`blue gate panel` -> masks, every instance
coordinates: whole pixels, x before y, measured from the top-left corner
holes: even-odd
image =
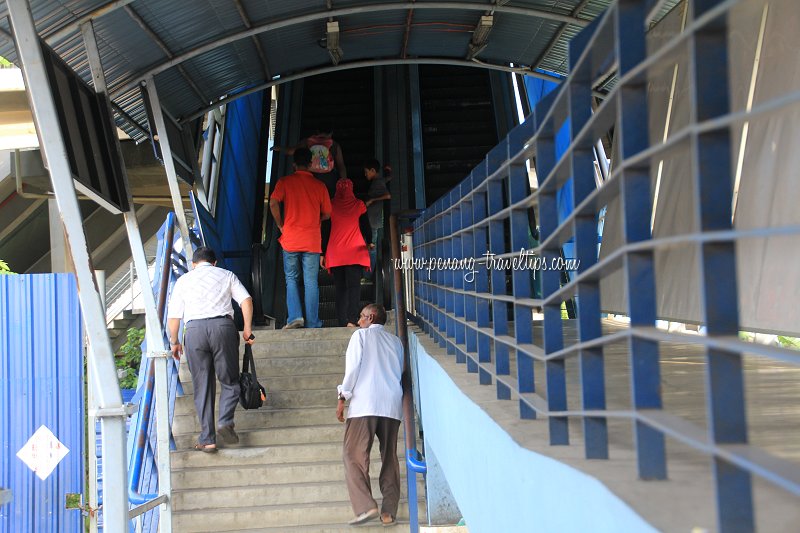
[[[251,252],[255,204],[264,200],[252,194],[257,190],[258,180],[265,181],[265,175],[259,175],[258,168],[261,129],[264,118],[263,93],[258,92],[227,105],[225,131],[221,161],[219,192],[215,216],[218,235],[224,246],[226,268],[234,272],[245,286],[250,288],[250,256]]]
[[[0,275],[0,451],[0,487],[11,488],[13,501],[0,508],[0,533],[32,532],[41,533],[51,532],[68,533],[83,531],[81,512],[65,510],[65,493],[84,493],[84,426],[83,329],[75,279],[71,274],[38,274],[34,275]],[[46,426],[69,451],[51,474],[43,481],[15,455],[41,425]]]

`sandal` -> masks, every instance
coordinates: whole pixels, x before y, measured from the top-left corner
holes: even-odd
[[[396,517],[388,513],[382,513],[380,519],[383,527],[390,527],[396,525],[397,521]]]
[[[194,446],[194,450],[196,451],[200,451],[204,453],[211,453],[209,454],[216,453],[218,451],[215,445],[205,445],[200,443],[196,443]]]

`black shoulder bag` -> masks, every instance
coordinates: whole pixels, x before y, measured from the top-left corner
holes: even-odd
[[[266,389],[257,381],[256,371],[252,353],[251,345],[246,344],[239,381],[240,385],[240,403],[245,410],[261,408],[266,398]],[[252,374],[248,371],[252,367]]]

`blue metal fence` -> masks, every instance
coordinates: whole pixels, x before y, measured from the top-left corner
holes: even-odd
[[[157,430],[155,422],[155,384],[154,361],[146,357],[147,347],[145,341],[142,345],[143,358],[141,364],[136,394],[133,399],[133,403],[138,403],[138,410],[131,418],[128,439],[129,472],[128,483],[129,498],[132,505],[140,505],[158,497],[157,439]],[[156,259],[157,270],[152,283],[162,326],[166,332],[166,306],[173,287],[178,277],[187,271],[187,265],[184,256],[176,251],[176,244],[181,241],[179,233],[175,231],[175,215],[170,212],[158,233],[158,243]],[[174,413],[175,398],[183,393],[178,376],[178,364],[171,357],[167,363],[167,379],[169,390],[169,415],[171,420]],[[143,514],[142,525],[142,532],[158,531],[158,507]]]
[[[570,43],[570,78],[538,104],[532,116],[509,134],[461,184],[430,206],[414,224],[415,300],[418,324],[483,383],[496,385],[498,399],[519,398],[520,418],[548,417],[550,445],[570,444],[568,417],[581,418],[586,458],[608,459],[608,417],[633,420],[640,479],[666,479],[665,437],[673,438],[711,457],[714,472],[719,526],[722,531],[751,531],[755,527],[750,475],[755,474],[795,494],[800,494],[800,467],[748,444],[742,363],[744,353],[800,365],[798,352],[737,340],[739,329],[735,245],[740,238],[795,233],[798,228],[779,228],[737,233],[732,226],[731,126],[797,101],[797,95],[781,95],[757,108],[731,113],[728,100],[730,77],[727,69],[728,17],[735,0],[697,0],[692,2],[686,28],[648,57],[644,32],[663,2],[640,0],[620,0]],[[700,248],[700,283],[707,336],[690,336],[656,330],[656,276],[654,252],[678,244],[694,244]],[[651,162],[657,163],[677,142],[691,144],[693,188],[700,230],[677,237],[654,239],[651,234]],[[659,346],[663,342],[691,343],[705,348],[709,431],[662,409]],[[693,120],[665,141],[648,139],[648,71],[679,49],[689,55]],[[627,342],[631,366],[632,405],[624,410],[607,410],[603,348],[620,340]],[[604,336],[601,327],[600,282],[620,270],[624,276],[630,328]],[[597,242],[598,213],[615,199],[622,203],[623,247],[599,261]],[[593,147],[597,139],[613,128],[620,150],[608,180],[598,188],[595,179]],[[530,273],[521,268],[493,268],[492,261],[519,259],[521,249],[543,260],[541,298],[535,298]],[[564,346],[561,307],[571,297],[578,297],[577,343]],[[580,408],[568,409],[565,362],[575,358],[580,369]],[[616,65],[617,85],[593,113],[593,82],[608,72],[609,65]],[[564,282],[558,264],[563,244],[572,240],[579,265],[571,280]],[[528,243],[530,209],[537,213],[541,245],[530,249]],[[570,214],[560,217],[558,197],[569,183],[572,188]],[[543,338],[534,343],[533,310],[543,309]],[[534,158],[540,187],[531,193],[526,162]],[[535,390],[534,361],[544,367],[546,391]],[[557,139],[568,123],[569,148],[557,151]],[[511,375],[510,350],[516,353],[516,375]]]
[[[84,427],[83,328],[75,278],[69,274],[0,275],[0,487],[12,489],[12,502],[0,507],[0,533],[31,532],[81,532],[83,522],[80,512],[65,510],[65,493],[84,493]],[[36,430],[44,424],[69,451],[49,477],[41,481],[16,455]]]

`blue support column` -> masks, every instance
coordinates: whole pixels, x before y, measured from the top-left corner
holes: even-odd
[[[650,239],[651,202],[649,160],[638,167],[626,169],[621,179],[624,243],[632,243]],[[617,130],[623,160],[632,157],[649,146],[646,79],[637,79],[620,88],[619,95]],[[654,260],[652,250],[625,254],[624,275],[626,282],[631,326],[654,326],[656,317]],[[659,347],[657,342],[628,337],[631,362],[631,384],[634,409],[658,409],[662,407],[660,379]],[[620,75],[623,76],[645,58],[646,52],[644,29],[646,9],[645,2],[638,0],[620,0],[616,13],[617,53]],[[634,424],[639,477],[643,479],[665,479],[667,474],[664,434],[637,420]]]
[[[731,219],[732,177],[730,128],[723,127],[698,134],[693,146],[695,195],[701,232],[733,230]],[[717,444],[747,444],[748,440],[742,357],[738,352],[708,348],[706,353],[707,371],[706,380],[708,423],[711,440]],[[726,14],[708,23],[695,33],[690,48],[692,56],[694,101],[697,123],[729,114],[728,22]],[[703,318],[709,336],[734,336],[738,334],[739,326],[735,240],[700,244],[701,297],[703,304]],[[720,531],[724,533],[754,531],[755,523],[750,472],[719,457],[714,457],[713,466],[717,494],[717,512]],[[694,20],[721,2],[709,0],[698,0],[692,4]]]

